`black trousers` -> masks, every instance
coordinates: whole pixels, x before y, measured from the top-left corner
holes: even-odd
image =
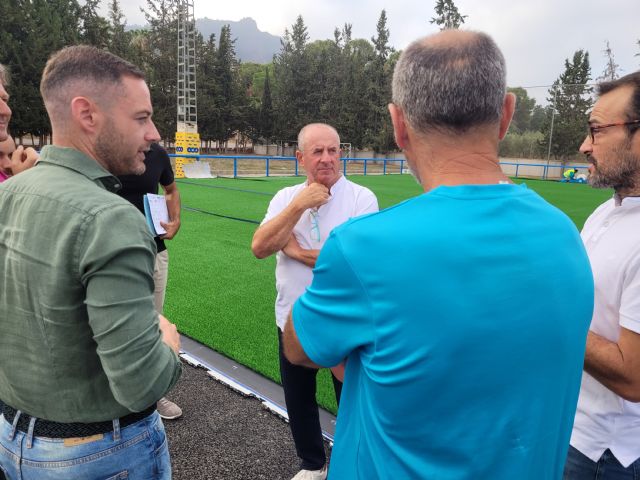
[[[325,465],[326,459],[316,397],[316,378],[318,370],[311,368],[295,365],[289,362],[284,355],[282,340],[282,333],[278,327],[280,370],[291,431],[298,456],[301,460],[301,469],[312,470],[319,470]],[[337,402],[339,403],[342,386],[341,382],[332,374],[334,389]]]

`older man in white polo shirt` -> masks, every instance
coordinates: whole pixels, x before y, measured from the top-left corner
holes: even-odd
[[[279,336],[280,368],[291,430],[298,455],[301,459],[301,470],[293,479],[323,480],[326,476],[326,461],[317,404],[315,399],[317,370],[291,364],[284,356],[282,348],[282,332],[292,305],[311,283],[313,275],[312,271],[320,250],[332,229],[350,218],[378,211],[377,199],[371,191],[348,180],[342,176],[340,168],[340,140],[337,131],[329,125],[314,123],[306,126],[299,132],[297,159],[308,175],[305,183],[280,190],[271,201],[266,216],[254,235],[252,243],[252,251],[257,258],[265,258],[277,252],[276,280],[277,296],[275,310]],[[338,402],[342,384],[333,376]]]
[[[592,266],[595,284],[594,313],[587,340],[583,377],[568,457],[564,475],[565,480],[611,480],[640,478],[640,371],[640,71],[598,86],[599,97],[589,118],[589,133],[580,149],[591,165],[589,182],[595,187],[614,188],[615,196],[600,206],[588,219],[581,234]]]

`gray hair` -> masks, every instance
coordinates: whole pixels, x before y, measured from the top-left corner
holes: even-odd
[[[304,126],[300,131],[297,138],[297,149],[302,152],[304,151],[304,145],[306,138],[307,130],[312,127],[326,127],[334,132],[338,140],[338,144],[340,144],[340,137],[336,129],[332,126],[328,124],[322,123],[312,123]]]
[[[8,69],[5,65],[1,64],[0,65],[0,85],[5,86],[7,86],[9,82],[9,73]]]
[[[409,125],[420,133],[433,129],[465,133],[471,127],[496,123],[500,120],[506,91],[506,70],[504,57],[493,40],[487,34],[476,32],[448,31],[414,41],[403,53],[395,67],[392,86],[394,104],[401,108]]]
[[[115,89],[121,85],[123,77],[127,76],[135,78],[144,79],[144,75],[138,67],[123,59],[104,50],[85,45],[77,45],[64,48],[51,56],[45,66],[40,85],[40,90],[46,107],[51,118],[63,119],[67,114],[66,110],[72,98],[76,96],[88,96],[105,106],[111,101],[116,93]]]

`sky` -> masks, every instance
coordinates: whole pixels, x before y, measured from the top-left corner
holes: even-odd
[[[571,58],[576,50],[583,49],[589,52],[593,78],[600,76],[604,70],[605,62],[603,51],[607,40],[623,75],[640,69],[640,35],[640,0],[454,0],[460,13],[468,16],[462,28],[483,31],[492,36],[505,55],[507,67],[507,82],[510,87],[549,86],[564,70],[564,61]],[[428,22],[434,15],[435,0],[236,0],[230,1],[194,0],[195,17],[237,21],[245,17],[251,17],[256,21],[259,29],[280,36],[294,23],[298,15],[302,15],[311,40],[333,38],[334,29],[346,23],[352,23],[352,37],[369,39],[376,34],[376,24],[382,10],[386,10],[391,45],[399,51],[415,39],[438,31],[438,27]],[[145,0],[120,1],[129,24],[145,24],[144,17],[139,8],[147,5]],[[544,103],[548,87],[528,89],[529,95]]]

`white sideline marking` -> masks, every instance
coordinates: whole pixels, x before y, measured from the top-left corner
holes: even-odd
[[[193,367],[198,368],[202,367],[203,368],[207,368],[195,358],[187,353],[181,351],[180,356],[180,357]]]
[[[287,411],[278,405],[272,402],[267,400],[263,400],[262,403],[263,407],[288,422],[289,420]]]
[[[250,390],[246,388],[229,377],[218,372],[212,370],[208,370],[207,373],[216,380],[226,385],[241,394],[248,397],[256,397],[256,395]]]
[[[179,356],[190,365],[196,368],[204,368],[210,377],[246,397],[253,397],[259,399],[262,403],[263,407],[275,415],[283,419],[284,421],[289,422],[288,414],[286,410],[262,395],[257,391],[251,389],[234,380],[233,378],[221,372],[202,362],[198,359],[188,353],[181,351]],[[331,449],[333,446],[334,437],[323,430],[322,432],[324,439],[328,441]]]

